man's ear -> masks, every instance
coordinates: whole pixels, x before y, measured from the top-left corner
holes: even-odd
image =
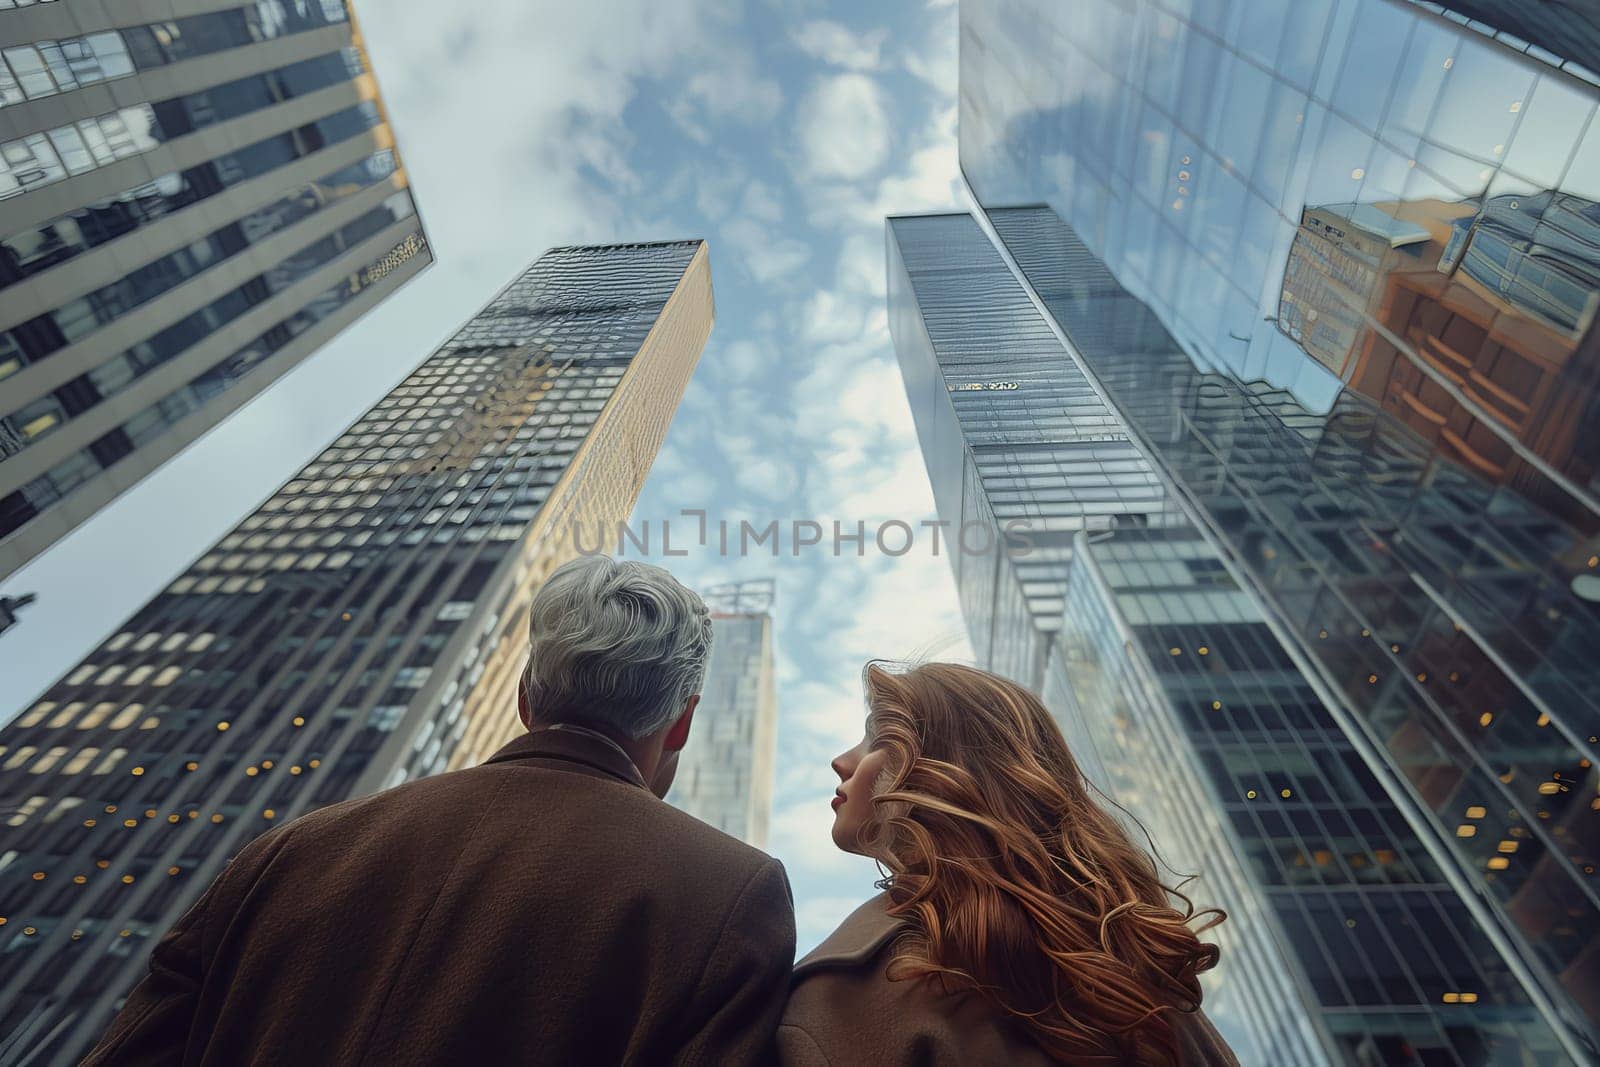
[[[687,699],[682,715],[668,728],[663,743],[663,750],[667,752],[677,752],[682,750],[686,743],[690,732],[693,713],[699,702],[700,695],[696,694]]]

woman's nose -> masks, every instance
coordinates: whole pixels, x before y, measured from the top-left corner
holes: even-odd
[[[830,764],[832,768],[841,781],[848,781],[853,770],[852,752],[847,752],[835,757]]]

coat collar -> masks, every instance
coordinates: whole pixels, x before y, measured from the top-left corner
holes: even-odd
[[[839,927],[801,960],[794,969],[793,977],[797,979],[810,971],[830,967],[852,967],[864,965],[877,955],[884,945],[905,928],[905,921],[888,913],[890,902],[887,893],[880,893],[864,903],[848,916]]]
[[[561,724],[536,729],[513,740],[484,762],[493,763],[520,760],[552,760],[582,765],[630,785],[647,788],[646,782],[628,754],[615,742],[603,734],[580,726]]]

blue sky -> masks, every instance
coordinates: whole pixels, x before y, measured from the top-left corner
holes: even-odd
[[[10,717],[299,467],[538,254],[551,245],[698,236],[710,240],[718,323],[634,515],[634,527],[703,507],[712,521],[867,523],[866,555],[832,555],[831,539],[796,556],[722,557],[716,544],[664,562],[691,585],[759,576],[777,578],[780,744],[772,851],[786,862],[795,890],[802,952],[872,891],[873,865],[836,853],[829,840],[830,757],[860,736],[859,668],[869,656],[969,657],[947,562],[922,536],[900,557],[878,554],[869,537],[882,520],[931,520],[934,508],[887,332],[883,300],[883,215],[960,206],[955,134],[955,3],[900,0],[869,5],[720,0],[482,1],[469,6],[353,0],[438,262],[384,306],[5,585],[41,597],[0,645],[0,722]]]

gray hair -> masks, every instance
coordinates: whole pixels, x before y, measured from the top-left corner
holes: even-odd
[[[580,556],[555,570],[535,595],[530,607],[530,658],[522,680],[532,720],[539,723],[586,722],[608,725],[637,740],[670,724],[703,684],[713,636],[710,612],[700,597],[659,567],[635,561],[618,561],[602,556]]]

